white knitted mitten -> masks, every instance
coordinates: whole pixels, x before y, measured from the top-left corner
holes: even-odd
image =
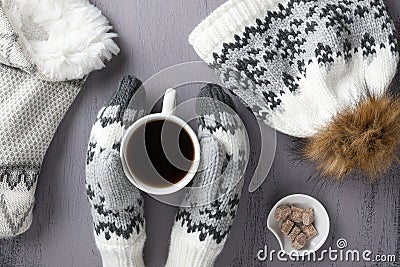
[[[96,244],[101,254],[104,266],[117,267],[144,266],[142,253],[146,237],[143,210],[144,205],[141,193],[136,187],[131,184],[124,173],[119,153],[122,138],[125,131],[133,122],[144,115],[145,92],[141,87],[141,82],[132,76],[126,76],[122,80],[117,91],[108,104],[100,110],[96,121],[92,129],[88,150],[86,172],[86,189],[91,208]]]
[[[231,98],[217,85],[207,85],[201,92],[197,101],[197,112],[199,116],[199,136],[201,148],[201,157],[200,170],[193,180],[192,188],[201,187],[203,188],[189,192],[183,202],[184,206],[178,210],[171,235],[169,255],[166,266],[170,267],[191,266],[212,266],[223,248],[231,226],[235,217],[243,185],[242,175],[247,164],[248,154],[248,145],[245,130],[238,116],[220,102],[230,106],[233,110],[234,106]]]

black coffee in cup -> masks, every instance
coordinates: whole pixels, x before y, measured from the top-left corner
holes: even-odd
[[[169,120],[158,119],[139,126],[132,134],[127,143],[125,161],[132,174],[143,183],[155,187],[168,187],[171,183],[175,184],[185,177],[192,166],[195,155],[195,149],[190,135],[181,125]]]

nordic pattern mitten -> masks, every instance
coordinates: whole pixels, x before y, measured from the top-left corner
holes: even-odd
[[[60,122],[82,87],[84,77],[94,70],[104,67],[103,60],[118,52],[118,48],[112,39],[116,35],[107,31],[112,28],[98,10],[87,1],[82,0],[52,1],[16,1],[0,1],[0,170],[0,237],[11,237],[25,232],[32,224],[32,211],[34,204],[34,198],[40,167],[47,149]],[[70,21],[72,15],[74,23]]]
[[[305,147],[300,152],[304,158],[314,161],[323,174],[341,179],[354,170],[364,173],[373,178],[388,170],[397,159],[397,153],[400,146],[400,99],[390,95],[388,88],[396,72],[399,56],[397,39],[393,22],[388,13],[383,0],[229,0],[218,8],[191,33],[189,40],[199,56],[207,62],[218,74],[223,83],[242,100],[258,119],[277,130],[295,137],[306,138]]]
[[[247,165],[248,153],[248,146],[245,129],[239,117],[233,113],[234,105],[231,98],[218,85],[208,85],[201,91],[197,100],[198,126],[198,133],[201,149],[201,161],[199,170],[193,181],[192,188],[203,187],[188,193],[183,202],[184,207],[179,208],[171,234],[169,254],[166,266],[172,267],[187,266],[212,266],[222,250],[227,239],[228,234],[235,217],[243,185],[242,175]]]
[[[143,211],[144,205],[141,193],[128,179],[124,173],[119,152],[122,138],[125,131],[133,122],[144,115],[145,99],[145,92],[141,86],[141,82],[132,76],[126,76],[122,80],[117,91],[108,104],[100,110],[91,132],[87,155],[86,178],[86,191],[90,203],[96,244],[101,254],[103,261],[103,266],[110,266],[114,267],[123,266],[144,266],[142,253],[146,237],[144,216]]]

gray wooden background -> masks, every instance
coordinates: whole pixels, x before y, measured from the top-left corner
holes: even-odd
[[[101,261],[93,240],[90,213],[84,189],[84,176],[86,148],[90,130],[97,112],[116,88],[119,79],[125,74],[133,74],[144,80],[160,70],[175,64],[199,59],[188,43],[187,38],[192,29],[213,10],[226,0],[137,0],[133,1],[119,0],[96,0],[91,1],[102,10],[121,37],[118,41],[122,52],[108,64],[108,68],[90,75],[85,87],[63,120],[45,158],[37,190],[33,224],[29,231],[19,237],[0,241],[0,266],[101,266]],[[350,263],[326,261],[322,263],[293,263],[261,262],[256,259],[257,251],[267,245],[271,249],[278,249],[278,243],[266,227],[266,219],[269,211],[276,201],[289,194],[296,193],[310,194],[320,200],[326,207],[331,219],[331,232],[324,248],[331,246],[336,249],[336,242],[340,237],[347,240],[349,249],[369,249],[375,253],[396,254],[399,261],[400,241],[398,236],[399,224],[400,196],[399,167],[372,186],[364,177],[355,177],[340,184],[324,182],[310,178],[313,172],[312,166],[292,162],[288,148],[292,140],[287,136],[278,133],[276,159],[266,181],[259,190],[251,194],[244,190],[236,220],[224,250],[217,261],[216,266],[365,266],[378,265],[371,263]],[[169,234],[176,209],[146,196],[147,241],[145,251],[146,266],[163,266],[167,255]],[[251,165],[257,163],[259,136],[250,130],[256,126],[250,114],[242,109],[242,115],[249,127],[253,149]],[[386,0],[392,16],[399,22],[400,0]],[[196,95],[197,88],[180,91],[181,100]]]

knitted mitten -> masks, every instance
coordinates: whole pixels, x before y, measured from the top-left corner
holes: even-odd
[[[122,138],[125,131],[134,121],[143,116],[145,101],[145,90],[139,89],[141,82],[132,76],[125,76],[121,82],[118,90],[107,105],[101,109],[92,130],[88,149],[86,173],[86,188],[89,201],[91,205],[91,211],[94,223],[95,240],[102,257],[104,266],[144,266],[142,254],[146,236],[145,231],[145,224],[143,214],[143,199],[139,190],[129,182],[124,173],[119,153]]]
[[[166,266],[176,267],[183,266],[212,266],[223,248],[236,213],[243,184],[242,176],[246,167],[248,156],[248,147],[245,130],[240,120],[227,105],[233,109],[234,105],[231,98],[217,85],[207,85],[201,92],[197,101],[197,112],[199,116],[199,125],[198,132],[201,148],[201,157],[200,170],[193,180],[193,191],[189,192],[183,202],[183,206],[178,211],[171,235],[169,255]]]
[[[34,198],[40,167],[47,149],[61,120],[80,90],[85,76],[94,70],[104,67],[103,60],[118,52],[118,48],[111,38],[116,35],[107,32],[111,27],[99,11],[86,0],[52,1],[15,1],[0,1],[0,197],[0,238],[14,236],[22,233],[30,227],[32,220],[32,213]]]

